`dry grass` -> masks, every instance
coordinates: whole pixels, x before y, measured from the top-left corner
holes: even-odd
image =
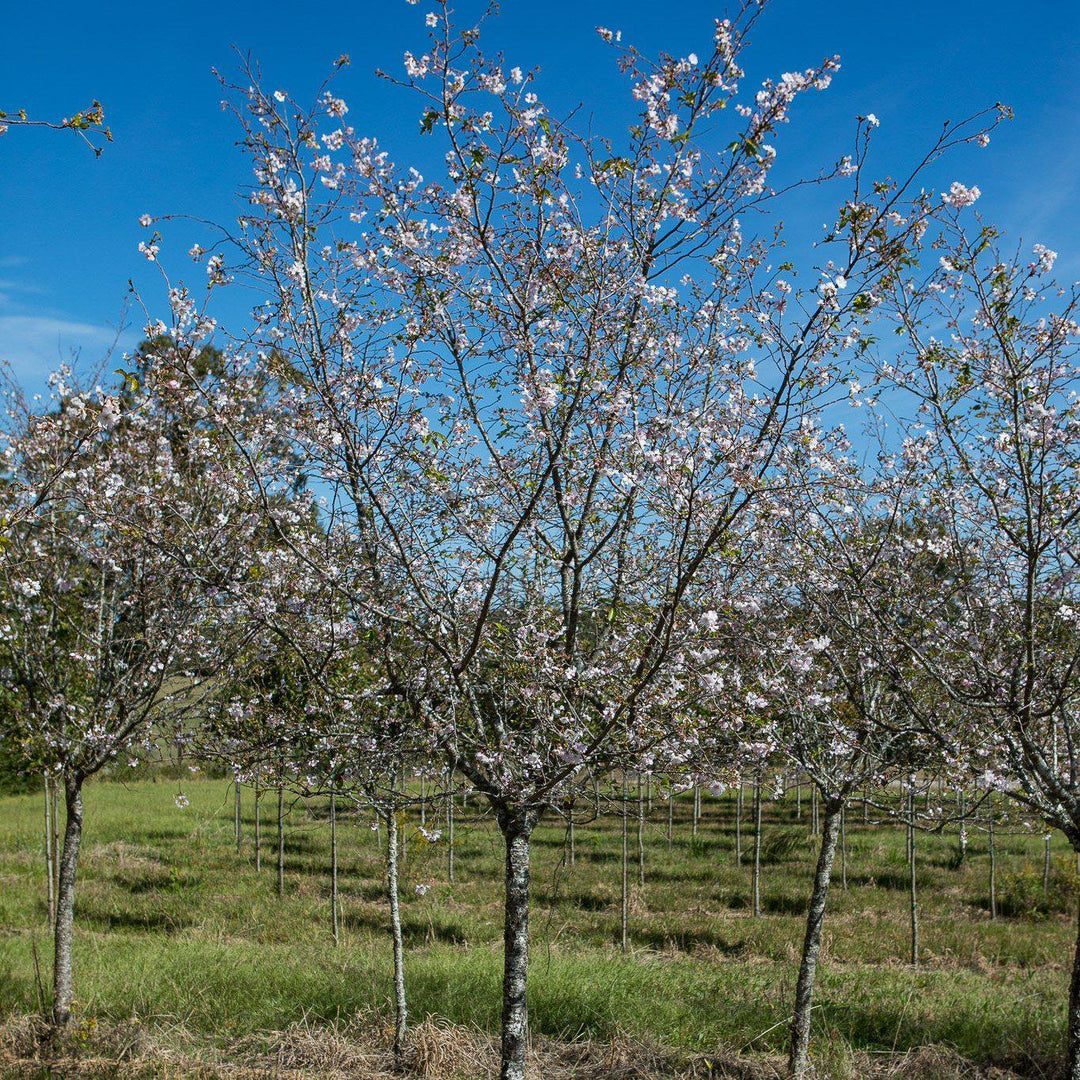
[[[388,1080],[474,1080],[498,1075],[498,1047],[495,1038],[478,1030],[431,1018],[411,1029],[406,1059],[395,1065],[392,1049],[392,1027],[378,1013],[363,1013],[347,1023],[321,1024],[304,1020],[286,1029],[247,1036],[222,1049],[199,1044],[179,1028],[150,1033],[137,1021],[76,1027],[60,1046],[53,1041],[47,1025],[38,1017],[11,1017],[0,1026],[0,1077],[11,1078],[58,1076],[75,1079],[104,1078],[179,1080]],[[529,1051],[529,1073],[538,1080],[782,1080],[784,1062],[774,1057],[738,1055],[687,1055],[616,1036],[606,1041],[536,1039]],[[819,1060],[815,1080],[1016,1080],[1021,1074],[999,1069],[983,1070],[947,1047],[927,1046],[905,1053],[849,1056],[840,1064]]]

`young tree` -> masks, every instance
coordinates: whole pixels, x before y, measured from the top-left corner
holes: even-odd
[[[956,183],[945,197],[925,246],[935,265],[894,292],[895,313],[907,347],[901,357],[882,364],[882,375],[898,400],[918,403],[903,448],[904,467],[919,470],[920,512],[933,524],[939,549],[955,568],[946,588],[924,597],[924,618],[934,620],[934,636],[914,638],[895,616],[881,624],[897,641],[905,642],[924,674],[935,679],[954,708],[924,715],[929,729],[957,756],[965,753],[971,773],[1023,803],[1080,851],[1080,774],[1078,713],[1077,554],[1080,549],[1080,490],[1075,483],[1080,457],[1078,290],[1061,289],[1050,277],[1056,254],[1037,244],[1031,257],[1003,250],[1001,234],[985,224],[970,230],[964,212],[980,192]],[[1069,997],[1068,1076],[1080,1078],[1080,938]]]
[[[53,1018],[62,1028],[71,1016],[74,893],[83,825],[84,781],[137,747],[167,736],[199,702],[200,689],[216,670],[215,587],[243,572],[245,544],[235,541],[258,521],[231,516],[219,459],[209,452],[212,444],[192,429],[178,430],[164,410],[131,385],[114,395],[76,389],[67,371],[55,379],[50,414],[28,417],[24,429],[11,437],[4,458],[14,489],[22,494],[0,557],[0,664],[14,707],[3,712],[4,740],[61,787],[67,811],[56,898]],[[56,462],[75,443],[80,453],[56,474]]]
[[[294,557],[323,573],[376,635],[387,685],[430,729],[450,763],[493,807],[506,846],[502,1077],[524,1076],[530,836],[545,810],[588,797],[591,772],[648,769],[650,760],[685,760],[701,711],[677,707],[688,684],[686,652],[701,643],[707,562],[727,557],[741,521],[778,467],[786,440],[834,383],[832,356],[856,339],[903,261],[927,195],[903,206],[919,175],[864,193],[869,120],[860,121],[857,152],[821,179],[845,176],[853,187],[834,232],[836,259],[822,262],[801,290],[783,269],[771,140],[802,93],[828,86],[836,60],[744,92],[739,58],[761,5],[716,23],[708,54],[650,61],[603,29],[631,86],[637,116],[627,134],[609,140],[549,112],[538,98],[538,77],[483,55],[477,28],[455,29],[445,4],[431,16],[428,52],[407,56],[404,83],[421,101],[421,131],[440,141],[444,163],[435,179],[396,169],[385,152],[346,123],[347,105],[327,88],[316,110],[302,109],[283,91],[266,91],[253,71],[237,109],[257,175],[234,273],[263,289],[251,348],[281,388],[274,415],[320,496],[327,534],[345,537],[331,562],[295,542]],[[979,130],[948,125],[922,165]],[[244,451],[261,493],[289,485]],[[287,547],[291,541],[268,496],[263,507]],[[732,142],[717,139],[714,127],[730,116]]]

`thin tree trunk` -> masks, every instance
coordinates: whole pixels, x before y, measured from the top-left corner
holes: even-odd
[[[966,862],[968,842],[968,837],[966,823],[966,793],[962,788],[959,793],[959,817],[960,821],[959,834],[959,859],[961,866]]]
[[[285,864],[284,853],[285,849],[284,834],[284,786],[278,786],[277,813],[277,893],[279,898],[283,898],[285,891]]]
[[[736,864],[741,867],[742,861],[742,840],[741,831],[743,812],[743,785],[741,776],[738,781],[736,800],[735,827],[735,852]]]
[[[909,788],[908,804],[909,856],[909,897],[911,936],[911,964],[915,967],[919,967],[919,929],[916,872],[916,838],[914,818],[915,812],[915,801],[914,778],[912,776]]]
[[[819,820],[819,804],[817,787],[814,785],[811,790],[812,818],[812,833],[816,836],[819,832],[820,821]]]
[[[1069,1080],[1080,1080],[1080,917],[1078,917],[1078,930],[1070,986],[1067,1044],[1067,1062],[1066,1075]]]
[[[447,829],[447,864],[448,882],[453,885],[455,869],[455,843],[454,836],[455,812],[451,779],[448,778],[448,794],[446,811]]]
[[[234,820],[235,838],[237,854],[240,854],[242,850],[242,833],[241,810],[241,788],[238,780],[234,782]]]
[[[846,892],[848,888],[847,875],[847,852],[846,829],[846,805],[841,809],[840,816],[840,837],[841,859],[842,881],[842,889]]]
[[[808,1074],[808,1058],[813,990],[820,952],[821,934],[838,836],[840,832],[843,814],[842,803],[827,802],[812,892],[809,905],[792,1022],[788,1067],[789,1078],[800,1080]]]
[[[505,843],[504,973],[502,986],[501,1059],[500,1080],[524,1080],[528,1037],[528,1020],[526,992],[529,942],[530,838],[539,816],[534,813],[509,810],[504,807],[499,810],[497,818]]]
[[[387,827],[387,839],[386,876],[393,946],[393,969],[395,1016],[395,1031],[393,1048],[395,1059],[399,1062],[404,1052],[408,1018],[404,971],[404,948],[400,914],[398,873],[399,865],[398,825],[396,812],[391,811],[386,815]]]
[[[426,780],[425,775],[421,772],[420,781],[420,820],[421,828],[426,827]]]
[[[696,837],[698,833],[701,806],[700,791],[699,786],[695,783],[693,787],[692,826],[692,837]]]
[[[262,791],[256,781],[254,792],[254,833],[255,867],[257,873],[261,872],[262,861],[261,838],[261,807]]]
[[[756,775],[754,780],[753,799],[754,827],[753,865],[752,874],[752,911],[754,918],[759,917],[761,913],[760,898],[760,866],[761,844],[761,824],[762,816],[760,775]]]
[[[52,814],[52,799],[51,784],[47,771],[44,775],[45,829],[45,862],[47,877],[47,909],[50,928],[55,928],[56,912],[56,901]]]
[[[669,789],[668,800],[668,817],[667,840],[667,846],[670,851],[673,841],[674,810],[675,792],[673,787]]]
[[[626,953],[628,949],[628,909],[629,903],[628,880],[628,793],[626,778],[624,771],[622,785],[621,820],[621,934],[620,940],[622,953]]]
[[[61,854],[60,831],[60,808],[59,785],[54,777],[51,782],[50,794],[51,802],[52,834],[52,845],[53,891],[54,899],[59,895],[59,881]]]
[[[988,825],[989,875],[990,920],[996,920],[997,915],[996,892],[996,848],[992,792],[988,799],[989,820]]]
[[[83,827],[82,778],[66,773],[64,780],[66,819],[62,854],[60,860],[56,921],[54,933],[53,1020],[56,1028],[64,1028],[70,1021],[73,995],[72,963],[75,886]]]
[[[1049,883],[1051,864],[1051,833],[1045,833],[1044,842],[1043,881],[1043,893],[1049,892]]]
[[[796,814],[797,820],[801,820],[802,812],[802,785],[801,774],[798,773],[796,783],[796,793],[797,797]]]
[[[645,884],[645,858],[644,837],[645,807],[643,794],[643,782],[640,773],[637,779],[637,837],[638,859],[638,874],[639,886],[643,888]]]
[[[338,877],[338,852],[336,792],[331,791],[329,812],[330,816],[331,846],[331,901],[332,933],[335,946],[340,943],[340,923]]]

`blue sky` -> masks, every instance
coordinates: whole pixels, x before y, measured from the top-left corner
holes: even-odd
[[[44,117],[65,116],[97,97],[104,103],[115,140],[97,160],[72,134],[14,129],[0,140],[0,354],[32,388],[75,348],[92,362],[109,346],[121,321],[129,278],[150,298],[162,292],[135,247],[146,235],[136,221],[141,213],[180,214],[225,221],[235,218],[246,173],[212,68],[235,71],[234,46],[260,60],[266,83],[287,88],[300,98],[313,93],[337,56],[349,52],[353,63],[336,86],[351,104],[350,122],[389,146],[398,160],[423,162],[429,151],[418,134],[416,101],[373,76],[376,66],[398,72],[404,50],[423,51],[425,1],[364,0],[332,5],[197,1],[181,6],[103,1],[92,8],[62,1],[21,5],[7,15],[0,47],[0,107]],[[1028,246],[1037,240],[1060,252],[1060,276],[1080,279],[1080,0],[1030,0],[1022,6],[1000,0],[909,0],[904,4],[847,1],[774,0],[756,32],[747,67],[752,78],[806,67],[839,52],[843,67],[829,91],[804,102],[777,145],[786,167],[814,170],[847,150],[855,114],[873,112],[879,117],[875,172],[898,171],[935,136],[941,122],[1002,100],[1014,108],[1017,119],[999,129],[987,150],[964,149],[933,180],[942,185],[955,178],[982,188],[981,212]],[[508,65],[541,66],[541,94],[555,111],[583,103],[599,122],[624,123],[626,86],[594,27],[611,26],[645,52],[707,53],[713,18],[731,9],[698,0],[648,4],[632,0],[504,0],[501,15],[488,26],[488,48],[505,52]],[[183,237],[169,234],[165,256],[180,267]],[[475,15],[479,5],[460,0],[459,12]],[[139,338],[133,327],[121,339],[127,346]]]

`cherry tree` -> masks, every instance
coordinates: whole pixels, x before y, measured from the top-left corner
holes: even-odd
[[[830,455],[828,477],[801,488],[785,509],[770,582],[772,595],[765,617],[757,622],[745,639],[755,644],[756,683],[774,704],[773,734],[789,761],[819,792],[824,814],[795,993],[788,1066],[792,1079],[808,1076],[812,1000],[829,889],[843,818],[852,801],[911,778],[934,761],[936,746],[926,735],[919,712],[909,708],[909,694],[899,691],[897,669],[911,661],[903,646],[891,641],[891,653],[875,641],[880,612],[869,608],[866,596],[892,613],[911,609],[913,576],[908,560],[897,560],[892,532],[903,491],[867,487],[845,458]],[[908,692],[916,685],[909,671]]]
[[[208,264],[257,290],[254,326],[235,363],[258,366],[277,387],[272,419],[316,498],[333,556],[315,549],[275,515],[274,493],[293,486],[230,430],[272,531],[298,562],[334,585],[358,622],[371,626],[386,685],[469,785],[489,800],[506,849],[502,1076],[524,1076],[530,836],[546,810],[591,797],[589,776],[687,757],[700,740],[701,711],[677,707],[697,685],[687,651],[700,645],[711,561],[732,558],[741,522],[782,465],[787,441],[836,385],[834,356],[857,343],[920,232],[928,195],[919,192],[920,169],[981,131],[981,119],[950,126],[904,180],[870,185],[864,175],[872,119],[859,120],[854,153],[811,182],[844,182],[843,206],[805,285],[799,285],[776,214],[792,184],[773,187],[774,145],[797,97],[828,86],[836,60],[744,90],[740,57],[760,4],[715,24],[708,53],[651,60],[602,29],[628,82],[636,117],[628,133],[605,139],[574,118],[552,115],[539,98],[539,77],[482,53],[479,28],[456,29],[445,5],[430,16],[427,52],[407,55],[401,84],[419,99],[421,130],[443,150],[435,179],[397,166],[377,143],[349,126],[347,104],[327,86],[313,110],[264,85],[254,69],[232,96],[256,174],[250,210]],[[714,131],[728,117],[730,142]]]
[[[928,715],[928,725],[955,754],[965,753],[971,773],[1023,803],[1080,851],[1080,773],[1076,754],[1078,670],[1076,558],[1080,543],[1080,499],[1074,477],[1080,464],[1077,355],[1079,291],[1060,287],[1051,277],[1056,253],[1036,244],[1031,254],[1005,249],[1001,233],[982,222],[970,227],[968,210],[980,192],[957,181],[943,197],[924,249],[930,265],[909,276],[893,295],[895,315],[906,346],[901,356],[882,359],[881,375],[896,401],[916,403],[902,451],[904,467],[919,470],[921,513],[933,524],[941,551],[956,567],[947,588],[927,597],[924,617],[935,620],[934,644],[910,637],[894,618],[882,624],[897,640],[906,641],[916,661],[956,706],[946,715]],[[1068,1075],[1080,1078],[1080,947],[1070,989]]]
[[[198,704],[199,688],[213,672],[218,648],[214,588],[243,571],[246,543],[259,518],[231,516],[212,443],[192,428],[179,431],[131,378],[117,393],[79,388],[66,370],[54,379],[49,414],[28,417],[23,430],[11,433],[3,462],[17,494],[15,512],[0,557],[0,663],[13,707],[3,712],[4,740],[63,788],[67,814],[56,899],[53,1017],[60,1028],[71,1018],[74,891],[83,826],[85,780],[109,766],[124,767],[127,755],[143,745],[149,748]],[[80,445],[79,456],[55,471],[71,444]]]

